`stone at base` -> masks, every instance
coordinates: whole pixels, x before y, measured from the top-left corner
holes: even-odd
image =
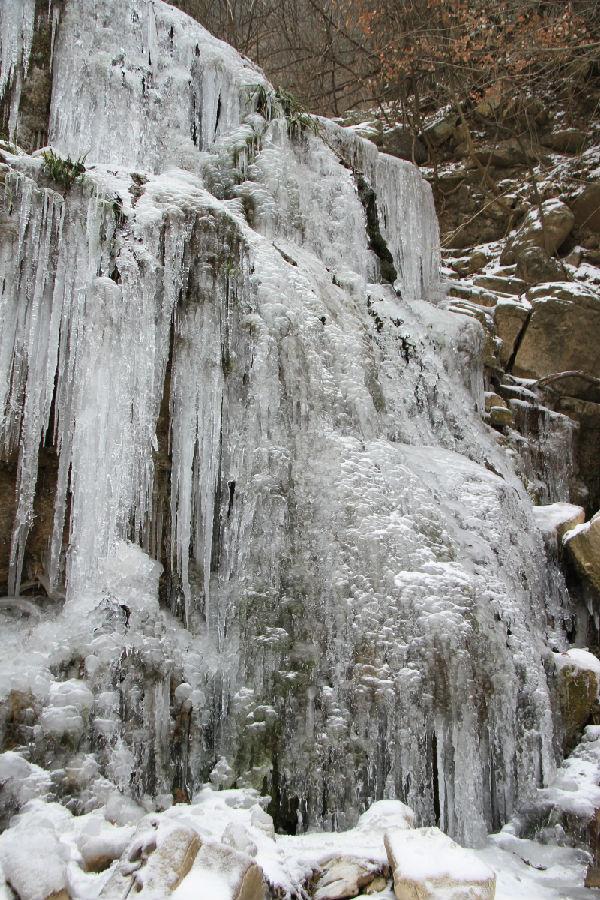
[[[584,882],[584,886],[588,888],[600,888],[600,867],[596,866],[589,865],[586,874]]]

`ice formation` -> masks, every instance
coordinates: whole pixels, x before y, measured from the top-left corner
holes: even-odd
[[[53,755],[52,793],[76,813],[106,805],[117,822],[126,802],[158,805],[190,796],[210,777],[215,787],[253,787],[272,796],[270,809],[280,829],[347,828],[372,801],[395,797],[413,807],[420,825],[436,824],[462,842],[476,844],[555,771],[552,713],[546,666],[549,640],[564,648],[563,622],[570,614],[559,580],[548,576],[541,538],[511,456],[482,421],[481,327],[440,307],[438,230],[430,191],[412,165],[378,154],[374,146],[328,122],[294,132],[262,72],[161,0],[67,0],[40,13],[54,21],[49,142],[61,157],[85,158],[85,178],[67,190],[49,180],[41,155],[4,151],[0,246],[1,449],[5,459],[18,458],[18,497],[10,552],[9,599],[32,577],[49,586],[38,618],[17,606],[0,612],[4,621],[0,692],[17,710],[5,747],[20,748],[28,765],[42,767]],[[18,89],[27,73],[35,0],[2,0],[0,87],[11,100],[11,135],[19,142]],[[58,456],[53,520],[42,571],[33,571],[28,546],[35,520],[40,444]],[[399,275],[394,285],[381,283],[355,181],[359,172],[375,192],[380,231]]]

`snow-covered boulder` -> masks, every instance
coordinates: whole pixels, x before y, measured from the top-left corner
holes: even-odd
[[[201,846],[201,841],[196,831],[182,823],[175,825],[164,823],[154,816],[149,816],[140,822],[132,840],[121,856],[119,863],[104,886],[100,896],[111,900],[116,897],[125,896],[133,888],[139,898],[153,898],[166,896],[173,892],[188,874]]]
[[[8,751],[0,755],[0,786],[2,790],[2,799],[0,807],[12,805],[19,808],[32,799],[43,797],[48,793],[51,787],[51,779],[49,774],[38,766],[27,761],[19,754],[13,751]]]
[[[255,806],[252,811],[251,816],[251,823],[252,827],[257,829],[269,837],[274,838],[275,834],[274,825],[272,817],[259,806]]]
[[[21,900],[45,900],[49,898],[68,897],[67,888],[67,850],[60,842],[51,814],[46,817],[37,808],[33,808],[18,818],[14,827],[7,829],[0,837],[0,864],[3,868],[6,881]],[[62,810],[65,816],[71,818],[67,810]]]
[[[568,754],[579,738],[584,727],[590,720],[592,713],[600,711],[598,700],[600,689],[600,660],[585,649],[573,648],[566,652],[553,654],[553,661],[556,674],[556,688],[563,729],[563,751]]]
[[[222,843],[250,856],[255,857],[257,853],[257,847],[250,834],[247,828],[240,824],[230,822],[224,831],[221,841]]]
[[[555,550],[558,545],[562,543],[562,539],[566,532],[585,521],[585,512],[583,507],[568,503],[561,503],[557,502],[552,504],[536,506],[533,509],[534,519],[548,546]]]
[[[107,821],[100,812],[88,815],[76,839],[76,844],[84,863],[87,872],[101,872],[113,861],[120,858],[131,841],[135,830],[134,826],[127,826],[119,827]]]
[[[461,847],[436,827],[428,827],[408,830],[396,830],[386,833],[384,840],[393,874],[395,895],[398,900],[425,900],[442,897],[446,900],[493,900],[495,894],[496,874],[470,850]]]
[[[410,807],[398,800],[380,800],[371,805],[359,818],[356,828],[360,830],[371,831],[386,831],[392,829],[400,829],[415,828],[415,813]]]
[[[572,282],[559,282],[552,284],[542,284],[530,289],[526,295],[533,308],[530,318],[517,351],[512,371],[517,377],[538,378],[561,372],[578,370],[593,374],[600,370],[600,297],[588,288]]]
[[[517,259],[521,251],[531,247],[540,247],[553,255],[569,234],[573,226],[575,219],[574,215],[567,205],[557,198],[553,198],[545,201],[541,204],[542,210],[537,207],[531,209],[514,237],[503,254],[502,261],[508,263]]]
[[[135,877],[136,887],[139,891],[139,897],[153,898],[158,896],[162,896],[175,890],[189,872],[200,848],[201,842],[196,832],[186,826],[180,825],[158,838],[156,850],[152,853],[145,866],[136,873]]]
[[[197,855],[189,873],[172,896],[178,900],[197,900],[201,896],[212,900],[264,900],[265,896],[264,878],[262,870],[251,857],[220,843],[207,842],[203,844]]]
[[[600,511],[588,522],[577,526],[566,533],[563,538],[563,545],[577,568],[583,575],[587,577],[597,590],[600,590]]]

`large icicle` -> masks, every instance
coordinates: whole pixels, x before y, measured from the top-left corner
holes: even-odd
[[[27,74],[34,31],[35,11],[35,0],[9,0],[0,5],[0,100],[4,99],[6,93],[10,88],[10,110],[8,118],[8,134],[13,138],[16,130],[18,112],[23,81]]]

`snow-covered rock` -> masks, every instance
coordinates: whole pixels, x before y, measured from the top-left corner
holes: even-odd
[[[556,688],[561,713],[564,751],[568,753],[579,740],[584,726],[590,722],[600,711],[599,701],[600,697],[600,660],[586,649],[573,648],[561,653],[553,653],[552,658],[557,675]]]
[[[398,829],[413,828],[415,824],[415,815],[413,810],[405,804],[398,800],[380,800],[371,805],[359,818],[356,829],[367,831],[385,831],[391,829]]]
[[[460,900],[467,897],[471,900],[493,900],[495,894],[496,874],[471,851],[461,847],[437,828],[430,827],[407,830],[391,831],[385,834],[385,843],[394,881],[394,890],[397,900],[424,900],[429,897],[441,900]]]
[[[600,511],[592,519],[569,530],[563,536],[563,545],[577,568],[591,583],[600,592]]]
[[[145,864],[136,871],[134,876],[135,888],[141,898],[157,898],[173,892],[189,873],[201,847],[201,841],[194,830],[181,826],[177,826],[165,834],[157,834],[156,847]],[[135,861],[135,854],[129,854],[130,861]]]
[[[544,249],[550,254],[554,254],[569,234],[573,226],[575,219],[574,215],[567,205],[557,198],[546,200],[541,204],[541,212],[539,207],[532,208],[523,221],[516,234],[507,245],[502,257],[502,262],[512,262],[518,259],[520,253],[531,247],[538,247]]]
[[[67,868],[68,850],[60,841],[56,819],[63,816],[70,820],[69,812],[59,809],[60,815],[40,815],[37,808],[30,805],[18,818],[17,822],[0,836],[0,860],[6,880],[21,900],[45,900],[55,895],[67,896]]]
[[[265,900],[265,890],[263,872],[252,858],[223,844],[207,842],[203,844],[196,856],[190,872],[173,895],[174,900],[195,900],[200,895],[204,895],[214,900]]]
[[[84,863],[87,872],[100,872],[107,868],[113,861],[119,859],[129,845],[135,830],[134,826],[118,826],[106,821],[103,815],[99,813],[90,815],[83,824],[76,838],[76,844]]]
[[[537,525],[544,535],[553,536],[557,541],[561,541],[566,532],[585,521],[585,512],[583,507],[568,503],[555,503],[547,505],[535,506],[532,511]]]

